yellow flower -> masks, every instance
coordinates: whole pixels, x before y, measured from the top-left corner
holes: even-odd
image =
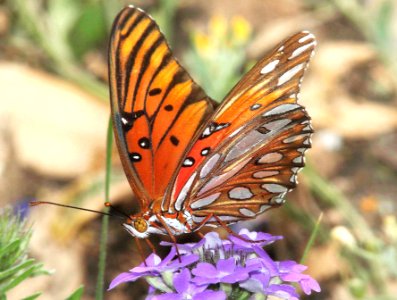
[[[211,50],[211,44],[208,36],[200,32],[195,32],[193,35],[193,40],[195,47],[201,56],[204,56],[210,54]]]
[[[240,16],[234,16],[231,21],[231,25],[234,39],[237,41],[235,42],[242,44],[246,42],[250,37],[252,29],[251,26],[248,21],[244,18]]]
[[[228,23],[225,17],[221,15],[216,15],[211,17],[209,24],[209,32],[212,37],[216,39],[223,38],[226,36],[228,29]]]

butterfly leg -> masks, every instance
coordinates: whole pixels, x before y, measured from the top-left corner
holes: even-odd
[[[266,240],[259,240],[255,241],[250,239],[247,239],[238,234],[228,227],[219,217],[215,215],[210,215],[212,216],[216,219],[219,224],[231,235],[232,235],[245,242],[252,243],[257,243],[266,242]]]
[[[156,250],[154,246],[148,238],[146,238],[145,241],[147,244],[151,249],[154,254],[156,254]]]
[[[182,262],[177,244],[176,238],[175,237],[172,233],[169,227],[165,221],[163,219],[161,215],[157,214],[155,214],[158,220],[163,226],[164,228],[167,232],[175,246],[179,262]]]
[[[147,266],[145,258],[143,252],[142,246],[140,242],[140,239],[136,237],[135,236],[135,240],[138,248],[138,251],[142,259],[144,265]]]
[[[204,238],[204,234],[198,231],[196,232],[198,236],[202,239]]]

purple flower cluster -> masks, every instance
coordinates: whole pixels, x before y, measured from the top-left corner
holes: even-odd
[[[308,275],[302,273],[307,267],[292,261],[273,261],[263,249],[263,247],[283,237],[257,232],[250,232],[243,228],[239,234],[243,239],[230,235],[227,240],[221,240],[216,232],[207,233],[199,243],[177,244],[181,257],[177,259],[175,245],[162,241],[162,245],[171,246],[170,252],[163,260],[155,254],[151,254],[146,260],[146,265],[143,263],[127,272],[120,274],[111,282],[109,290],[121,283],[134,281],[142,277],[146,279],[150,286],[148,299],[152,300],[177,299],[228,299],[232,294],[234,299],[246,298],[251,295],[274,296],[280,299],[300,299],[293,283],[297,283],[305,294],[310,295],[312,291],[320,292],[320,287],[316,281]]]

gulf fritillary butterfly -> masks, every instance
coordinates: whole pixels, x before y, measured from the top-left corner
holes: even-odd
[[[216,108],[214,103],[193,80],[172,55],[170,48],[153,19],[139,8],[128,6],[122,10],[116,18],[113,26],[109,52],[109,69],[112,115],[116,140],[123,167],[132,189],[140,204],[141,212],[130,216],[123,225],[130,234],[137,238],[145,238],[152,234],[165,234],[171,236],[198,231],[202,226],[216,226],[254,218],[268,209],[279,206],[283,203],[285,194],[297,185],[297,173],[304,165],[304,152],[311,146],[310,137],[313,132],[308,114],[297,101],[302,78],[316,44],[314,36],[305,31],[296,34],[281,43],[255,65],[231,91],[220,106]]]

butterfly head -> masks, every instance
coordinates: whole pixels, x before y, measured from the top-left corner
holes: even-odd
[[[148,231],[149,227],[149,222],[143,217],[139,216],[137,217],[130,217],[123,225],[127,232],[131,234],[133,237],[144,238],[148,237],[149,233]]]

